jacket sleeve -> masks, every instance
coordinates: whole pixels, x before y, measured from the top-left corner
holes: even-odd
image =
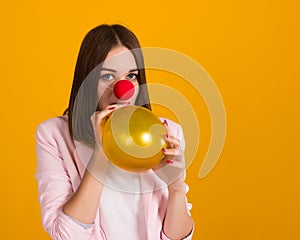
[[[59,150],[58,142],[53,133],[51,126],[40,124],[37,129],[36,136],[36,151],[38,159],[36,178],[38,183],[39,199],[42,215],[43,228],[49,233],[53,240],[82,240],[89,239],[95,228],[93,225],[86,227],[63,213],[62,209],[64,205],[73,194],[73,190],[71,180],[66,168],[64,160]],[[96,237],[100,240],[104,238]]]
[[[185,141],[183,132],[181,126],[177,124],[172,121],[168,120],[168,122],[170,125],[171,131],[173,131],[174,136],[176,136],[181,141],[181,145],[180,147],[183,152],[184,152],[185,148]],[[188,202],[187,196],[186,198],[186,205],[188,213],[191,217],[191,212],[190,212],[192,208],[192,204]],[[189,234],[189,235],[182,239],[183,240],[192,240],[192,238],[194,230],[194,224],[192,230]],[[161,232],[161,240],[173,240],[169,238],[168,238],[163,231],[162,229]],[[187,194],[189,190],[189,186],[185,183],[186,193]],[[184,174],[186,174],[185,172]],[[186,175],[185,176],[186,178]]]

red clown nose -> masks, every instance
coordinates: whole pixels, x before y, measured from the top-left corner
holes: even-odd
[[[133,96],[134,92],[134,86],[132,82],[127,80],[119,80],[114,86],[114,94],[118,99],[123,100],[127,100],[131,98]]]

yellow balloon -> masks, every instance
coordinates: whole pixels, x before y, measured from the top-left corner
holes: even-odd
[[[137,106],[125,106],[127,107],[122,107],[116,110],[111,114],[103,125],[103,134],[102,139],[103,149],[109,160],[115,165],[123,169],[134,172],[140,172],[148,170],[157,165],[163,158],[162,148],[166,146],[165,137],[166,132],[163,124],[158,117],[154,115],[151,111],[145,108]]]

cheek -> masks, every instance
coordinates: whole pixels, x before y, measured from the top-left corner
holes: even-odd
[[[102,95],[103,97],[103,90],[102,89],[98,87],[97,91],[98,97],[98,101]]]
[[[136,98],[139,92],[139,84],[137,80],[134,82],[134,98]]]
[[[99,82],[97,90],[98,95],[98,99],[102,98],[109,95],[110,89],[113,88],[108,85],[110,84],[107,84]]]
[[[98,99],[103,95],[105,88],[106,87],[102,86],[104,85],[99,82],[98,84],[97,91],[98,95]]]
[[[137,85],[136,87],[135,85],[135,90],[134,94],[135,98],[136,98],[139,92],[139,85]]]

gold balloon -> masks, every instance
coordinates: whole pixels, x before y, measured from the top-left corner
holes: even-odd
[[[127,107],[122,107],[116,110],[111,114],[103,125],[103,134],[102,139],[103,149],[109,160],[115,165],[121,168],[129,171],[138,172],[149,170],[158,164],[163,158],[162,148],[166,146],[166,143],[164,139],[166,133],[163,125],[159,118],[154,115],[151,111],[145,108],[136,106],[125,106]]]

